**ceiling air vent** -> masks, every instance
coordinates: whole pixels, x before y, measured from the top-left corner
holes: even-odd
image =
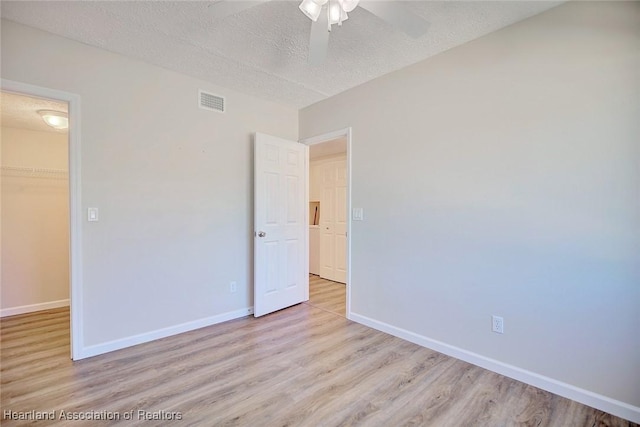
[[[224,97],[223,97],[200,90],[199,93],[199,108],[220,112],[225,112],[225,101]]]

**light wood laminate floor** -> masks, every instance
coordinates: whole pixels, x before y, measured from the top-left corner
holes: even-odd
[[[309,275],[309,301],[305,303],[318,308],[346,317],[346,285],[342,283],[334,282],[320,277],[316,275]]]
[[[76,362],[69,361],[69,310],[59,309],[5,318],[1,322],[1,411],[55,411],[58,418],[61,411],[105,414],[110,411],[121,415],[120,423],[89,421],[28,422],[3,419],[1,425],[102,425],[285,426],[385,426],[629,426],[633,424],[585,406],[352,322],[321,307],[320,290],[313,290],[315,305],[302,304],[259,318],[247,317]],[[156,416],[179,412],[182,420],[137,420],[137,409]],[[133,421],[121,419],[133,410]]]

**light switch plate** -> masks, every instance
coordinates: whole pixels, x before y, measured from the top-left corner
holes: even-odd
[[[89,207],[91,208],[88,208],[88,221],[91,222],[95,222],[99,220],[99,213],[98,208],[93,207]]]
[[[353,208],[352,213],[352,219],[355,221],[362,221],[364,218],[363,212],[363,208]]]

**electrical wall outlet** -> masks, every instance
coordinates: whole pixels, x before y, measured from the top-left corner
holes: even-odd
[[[237,283],[235,281],[231,281],[233,282],[230,282],[229,287],[230,293],[235,293],[237,290]]]
[[[493,315],[492,318],[492,331],[498,333],[503,334],[504,332],[504,320],[503,318],[499,316]]]

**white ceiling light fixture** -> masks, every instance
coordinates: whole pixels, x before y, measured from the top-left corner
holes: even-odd
[[[68,128],[68,114],[64,112],[57,111],[51,110],[37,110],[38,113],[42,118],[47,125],[56,129],[61,130]]]
[[[328,18],[329,22],[328,27],[328,31],[331,31],[331,25],[336,24],[341,25],[343,21],[348,20],[347,12],[354,10],[360,0],[303,0],[299,6],[299,9],[314,22],[317,22],[323,7],[325,4],[329,3],[327,10]]]
[[[429,26],[427,21],[413,12],[400,2],[370,0],[372,1],[348,0],[302,0],[298,7],[312,22],[309,43],[309,63],[313,65],[320,65],[325,61],[329,39],[329,34],[334,24],[340,25],[349,18],[347,14],[359,6],[401,31],[414,38],[418,38],[425,34]],[[259,4],[268,2],[271,0],[254,0],[250,1],[232,0],[218,0],[210,5],[210,10],[214,10],[218,19],[235,14]]]
[[[300,10],[313,21],[310,37],[309,62],[314,65],[319,65],[325,60],[328,42],[328,35],[334,24],[341,26],[348,18],[348,13],[360,6],[411,36],[415,38],[419,37],[425,33],[429,25],[427,21],[415,15],[401,5],[388,2],[365,1],[361,5],[359,0],[303,0],[299,6]],[[322,12],[326,4],[326,13]],[[321,29],[326,27],[326,30]]]
[[[321,12],[323,5],[329,0],[303,0],[301,4],[299,5],[299,9],[308,17],[313,21],[316,22]]]
[[[348,13],[352,11],[357,7],[360,0],[339,0],[339,4],[340,3],[343,10]]]
[[[331,31],[331,25],[336,24],[341,26],[343,21],[347,20],[348,18],[347,12],[343,9],[343,2],[338,0],[330,0],[328,11],[329,25],[328,30]]]

